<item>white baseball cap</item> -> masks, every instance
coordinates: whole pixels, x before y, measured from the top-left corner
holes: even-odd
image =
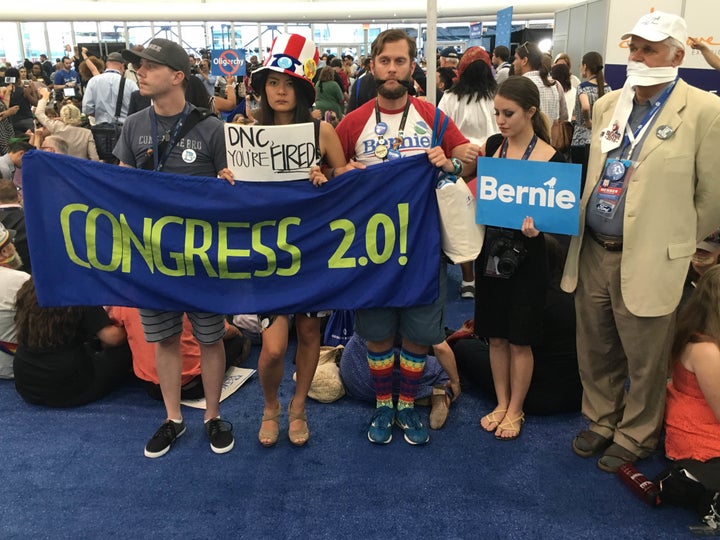
[[[626,39],[634,35],[652,42],[660,42],[671,36],[685,46],[688,37],[686,21],[680,16],[659,11],[654,11],[641,17],[637,22],[631,31],[621,36],[621,39]]]

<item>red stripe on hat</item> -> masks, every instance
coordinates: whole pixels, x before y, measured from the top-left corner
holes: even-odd
[[[300,60],[302,57],[302,53],[306,43],[306,38],[302,36],[295,34],[290,34],[284,53],[296,59]]]

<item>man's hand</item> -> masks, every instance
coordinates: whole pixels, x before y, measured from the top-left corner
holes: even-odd
[[[541,234],[539,230],[535,228],[533,218],[529,216],[526,216],[522,223],[521,230],[524,235],[529,238],[534,238]]]
[[[443,149],[439,146],[434,147],[426,150],[430,163],[446,172],[454,172],[454,167],[451,161],[445,154]]]

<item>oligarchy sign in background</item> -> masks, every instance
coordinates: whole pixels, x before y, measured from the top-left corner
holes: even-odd
[[[346,173],[316,189],[308,180],[292,182],[238,182],[233,186],[223,180],[143,171],[85,161],[62,155],[32,151],[23,157],[27,231],[38,297],[42,305],[125,305],[163,309],[208,311],[226,313],[292,313],[325,309],[415,305],[433,302],[438,292],[439,232],[434,180],[436,171],[423,155]]]

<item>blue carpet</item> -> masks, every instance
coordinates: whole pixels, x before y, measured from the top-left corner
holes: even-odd
[[[100,402],[72,410],[51,410],[28,405],[16,395],[12,382],[0,380],[0,454],[3,460],[0,493],[0,538],[172,538],[325,539],[348,538],[609,538],[658,539],[691,537],[686,526],[696,520],[690,512],[670,507],[650,508],[633,495],[616,477],[596,469],[595,460],[578,458],[571,451],[570,440],[584,425],[579,414],[528,418],[520,438],[512,442],[498,441],[478,427],[478,420],[493,404],[467,389],[452,408],[445,428],[431,432],[431,441],[426,447],[410,447],[396,430],[391,444],[380,448],[367,442],[366,429],[372,407],[346,398],[332,404],[309,403],[307,412],[313,437],[305,448],[294,448],[286,438],[287,416],[283,413],[280,441],[275,448],[265,449],[256,441],[262,406],[261,388],[256,376],[222,405],[223,416],[235,425],[236,449],[220,457],[211,453],[202,428],[202,411],[185,409],[188,430],[168,455],[151,461],[143,456],[142,447],[165,415],[161,403],[151,400],[137,384],[129,383]],[[455,328],[472,315],[472,302],[458,299],[459,273],[452,271],[446,325]],[[293,386],[290,350],[280,396],[285,408]],[[663,458],[656,454],[638,466],[650,477],[663,468]],[[255,367],[259,350],[255,346],[248,367]]]

